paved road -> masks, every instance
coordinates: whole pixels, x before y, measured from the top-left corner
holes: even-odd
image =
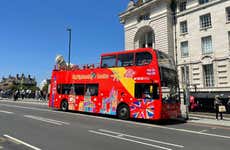
[[[83,150],[102,150],[106,149],[113,150],[123,149],[142,150],[148,149],[159,150],[211,150],[225,150],[229,149],[230,133],[230,128],[228,127],[190,123],[183,123],[175,121],[161,123],[142,121],[125,121],[110,117],[106,117],[102,116],[85,114],[73,112],[64,112],[48,109],[46,105],[36,104],[0,101],[0,149],[9,150],[64,150],[80,149]]]

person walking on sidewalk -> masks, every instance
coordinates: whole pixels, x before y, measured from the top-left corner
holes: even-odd
[[[222,104],[222,100],[221,102],[220,97],[221,96],[217,95],[215,97],[214,103],[214,107],[216,110],[216,118],[218,121],[219,112],[220,114],[220,119],[223,120],[223,113],[219,111],[219,106],[223,105]]]
[[[227,112],[230,113],[230,97],[229,95],[229,99],[227,103]]]

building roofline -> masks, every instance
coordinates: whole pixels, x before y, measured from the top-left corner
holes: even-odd
[[[121,19],[131,14],[132,13],[136,12],[147,7],[149,7],[149,5],[153,4],[160,1],[172,1],[170,0],[152,0],[148,1],[144,3],[139,6],[135,6],[135,7],[129,10],[127,10],[124,12],[119,14],[120,20],[123,20]],[[122,24],[122,21],[121,22]]]
[[[228,0],[213,0],[215,1],[211,1],[205,4],[199,5],[197,5],[186,10],[181,12],[177,12],[176,15],[178,17],[180,17],[188,14],[191,13],[204,9],[205,9],[214,5],[218,4],[222,2],[226,1]]]

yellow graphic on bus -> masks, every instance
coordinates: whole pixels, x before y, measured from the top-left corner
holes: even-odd
[[[133,78],[129,78],[125,77],[125,74],[127,70],[123,67],[119,67],[121,68],[110,68],[110,69],[114,74],[115,78],[121,82],[122,84],[131,95],[133,98],[134,96],[134,88],[135,82]]]

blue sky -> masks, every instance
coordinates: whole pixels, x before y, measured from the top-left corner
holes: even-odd
[[[31,74],[39,82],[50,77],[52,69],[55,64],[55,58],[57,54],[62,54],[67,61],[68,57],[68,33],[66,29],[69,25],[72,29],[72,45],[71,62],[76,64],[99,63],[99,58],[101,53],[122,50],[124,49],[124,36],[123,25],[120,24],[118,15],[126,9],[129,0],[47,0],[1,0],[0,5],[0,78],[4,76],[6,77],[10,74],[14,76],[18,73]]]

